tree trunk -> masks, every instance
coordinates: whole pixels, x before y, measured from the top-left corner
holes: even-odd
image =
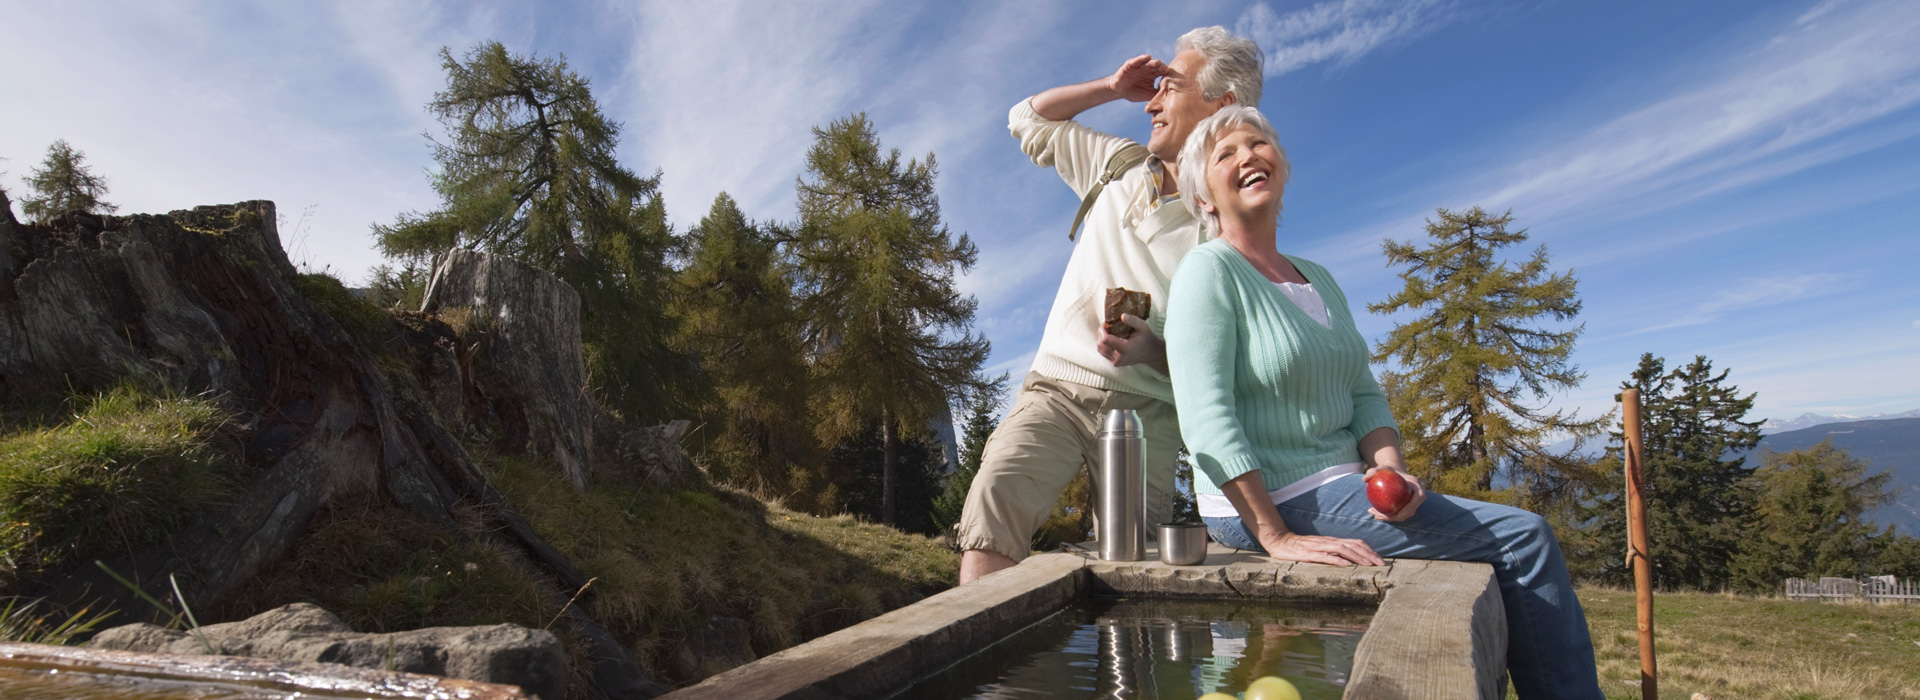
[[[889,410],[883,409],[882,416],[883,459],[882,522],[887,525],[892,526],[896,524],[896,471],[898,458],[899,438]]]

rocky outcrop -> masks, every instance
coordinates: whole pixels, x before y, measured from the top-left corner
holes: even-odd
[[[340,664],[353,667],[415,673],[518,686],[529,693],[548,700],[560,700],[565,693],[565,661],[559,641],[549,632],[508,624],[474,627],[429,628],[388,634],[359,634],[331,613],[311,604],[298,603],[271,610],[242,621],[211,625],[184,632],[142,623],[113,628],[97,634],[88,646],[105,649],[186,655],[205,654]]]
[[[588,393],[580,330],[580,302],[577,293],[554,275],[526,263],[470,250],[452,250],[437,259],[425,294],[422,311],[433,312],[457,327],[466,344],[458,349],[459,369],[481,389],[482,401],[467,404],[468,413],[484,412],[502,428],[504,446],[513,451],[528,450],[548,457],[558,464],[576,489],[584,490],[588,481],[597,409]]]
[[[378,362],[337,319],[300,292],[300,278],[280,245],[273,203],[259,201],[151,215],[106,217],[70,213],[42,226],[0,221],[0,398],[34,400],[133,380],[185,395],[212,395],[237,415],[247,416],[241,492],[222,510],[205,513],[158,543],[107,559],[109,566],[144,586],[176,575],[189,600],[214,605],[288,552],[320,508],[370,500],[392,503],[453,529],[455,503],[485,517],[484,530],[517,546],[564,591],[581,590],[587,578],[544,542],[486,480],[438,413],[465,401],[439,400],[439,390],[397,390]],[[543,381],[562,388],[546,410],[556,417],[549,436],[575,459],[566,477],[583,484],[596,414],[582,392],[579,350],[577,333],[563,338],[529,336],[533,329],[494,318],[494,352],[522,352],[511,344],[559,344],[558,355],[533,355],[517,360],[565,365]],[[594,649],[596,683],[609,697],[650,697],[658,691],[608,631],[574,607],[562,619]],[[82,567],[31,592],[76,601],[107,597],[126,611],[146,608],[94,567]],[[490,283],[479,299],[516,320],[522,307]],[[545,287],[526,313],[552,312],[561,295]],[[465,393],[478,373],[446,374]],[[529,405],[548,406],[524,394],[504,394]],[[454,353],[452,342],[434,352]]]

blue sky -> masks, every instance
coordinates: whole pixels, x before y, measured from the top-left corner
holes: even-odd
[[[1011,2],[277,3],[156,2],[46,3],[0,0],[0,96],[0,182],[13,192],[56,137],[86,152],[125,214],[261,198],[278,202],[295,262],[359,282],[378,261],[367,225],[434,204],[424,132],[439,130],[421,106],[445,83],[436,52],[496,38],[518,53],[561,54],[592,83],[606,113],[626,125],[619,154],[637,172],[661,171],[671,220],[684,231],[724,189],[756,220],[790,220],[811,126],[866,110],[885,144],[914,156],[937,153],[946,221],[980,245],[980,264],[961,284],[981,301],[977,327],[993,341],[995,370],[1024,374],[1069,251],[1064,233],[1077,201],[1050,171],[1031,166],[1005,131],[1008,106],[1046,87],[1099,77],[1138,52],[1168,57],[1175,37],[1194,26],[1221,24],[1258,39],[1269,56],[1264,110],[1273,118],[1294,164],[1280,246],[1329,266],[1355,303],[1382,299],[1397,287],[1378,242],[1419,237],[1434,207],[1506,209],[1579,278],[1585,328],[1574,359],[1589,378],[1553,403],[1599,413],[1643,351],[1679,362],[1704,353],[1758,400],[1755,415],[1901,412],[1920,406],[1920,6],[1910,0],[1482,3],[1473,0],[1201,2]],[[1088,112],[1084,122],[1141,139],[1147,124],[1138,104],[1121,102]],[[1381,337],[1393,322],[1355,309],[1363,334]]]

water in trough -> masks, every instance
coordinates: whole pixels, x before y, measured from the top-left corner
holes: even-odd
[[[901,691],[895,698],[938,700],[1030,698],[1110,698],[1188,700],[1214,690],[1238,695],[1253,679],[1271,675],[1288,679],[1307,700],[1332,700],[1342,696],[1356,648],[1372,616],[1370,608],[1208,599],[1091,598],[1083,600],[956,663],[949,668]]]

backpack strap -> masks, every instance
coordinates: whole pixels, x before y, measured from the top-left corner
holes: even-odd
[[[1106,184],[1121,177],[1126,172],[1144,162],[1149,154],[1147,148],[1136,143],[1123,147],[1111,156],[1099,180],[1089,188],[1076,214],[1069,232],[1069,240],[1073,242],[1083,221]]]

